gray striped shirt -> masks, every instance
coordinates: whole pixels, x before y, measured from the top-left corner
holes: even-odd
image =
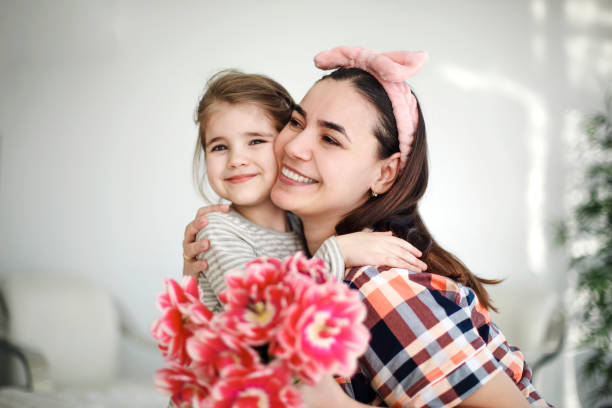
[[[243,267],[249,261],[255,258],[264,256],[279,258],[283,258],[298,251],[305,251],[301,235],[299,220],[292,214],[288,214],[289,220],[292,230],[288,232],[280,232],[259,226],[246,219],[233,209],[228,213],[215,212],[207,214],[209,222],[207,226],[198,233],[197,240],[208,239],[211,247],[197,258],[208,261],[208,269],[198,277],[198,283],[201,290],[201,300],[212,312],[218,312],[222,310],[222,306],[217,297],[219,293],[225,289],[225,275],[230,272]],[[343,257],[335,237],[327,239],[313,256],[323,259],[329,268],[331,275],[341,281],[344,277],[345,266]]]

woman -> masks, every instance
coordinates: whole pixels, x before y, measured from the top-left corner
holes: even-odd
[[[344,279],[350,286],[359,291],[368,311],[366,322],[372,336],[368,349],[359,362],[360,371],[343,384],[345,393],[328,379],[315,387],[302,390],[308,406],[361,406],[365,404],[395,406],[450,406],[497,407],[548,406],[534,390],[530,380],[531,374],[519,352],[509,346],[495,325],[490,321],[487,309],[492,307],[483,283],[494,283],[477,277],[433,240],[419,216],[418,202],[425,192],[428,176],[425,124],[415,97],[403,81],[418,71],[427,57],[422,53],[397,53],[381,54],[355,47],[341,47],[317,55],[315,61],[321,69],[341,67],[317,82],[295,109],[290,120],[274,142],[281,169],[271,195],[275,204],[301,217],[309,251],[313,253],[327,237],[368,228],[380,231],[392,230],[394,234],[417,244],[429,269],[427,273],[385,267],[367,266],[350,270]],[[187,229],[184,250],[187,258],[197,253],[192,238],[195,220]]]

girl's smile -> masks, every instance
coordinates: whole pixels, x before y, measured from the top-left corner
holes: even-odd
[[[249,181],[250,180],[257,176],[257,174],[238,174],[240,175],[236,175],[226,178],[225,180],[233,184],[237,184]]]

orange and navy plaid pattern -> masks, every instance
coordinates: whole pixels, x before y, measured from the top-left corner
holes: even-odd
[[[550,407],[535,390],[531,382],[531,372],[518,349],[509,346],[500,330],[491,321],[487,310],[481,306],[472,290],[447,278],[429,273],[417,273],[403,269],[367,266],[352,269],[344,279],[349,286],[359,291],[368,311],[365,323],[371,333],[371,341],[365,354],[359,360],[359,372],[349,380],[339,381],[347,394],[360,402],[378,406],[401,407],[452,407],[457,405],[483,385],[499,370],[504,370],[513,380],[531,405],[537,407]]]

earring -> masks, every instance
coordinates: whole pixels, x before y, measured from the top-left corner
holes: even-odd
[[[372,190],[371,189],[371,194],[372,198],[374,198],[378,197],[378,193],[377,193]]]

